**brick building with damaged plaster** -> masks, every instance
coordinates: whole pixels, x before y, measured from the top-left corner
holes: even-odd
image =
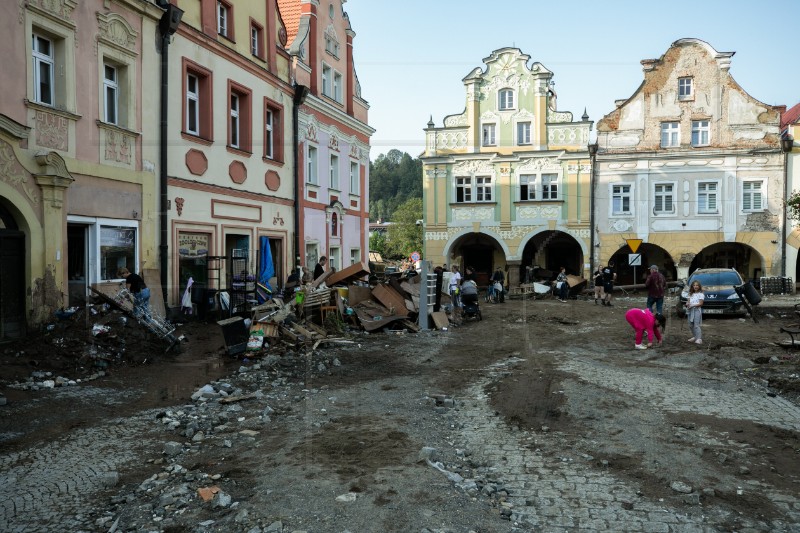
[[[660,59],[643,60],[644,81],[629,99],[618,101],[616,109],[598,121],[594,192],[596,259],[601,265],[613,258],[620,269],[620,283],[634,282],[634,273],[628,262],[626,239],[642,239],[642,265],[635,277],[640,282],[648,264],[660,264],[670,279],[685,278],[693,269],[712,266],[736,268],[746,279],[782,275],[787,251],[782,237],[786,223],[783,206],[785,192],[784,157],[780,145],[780,114],[786,108],[764,104],[746,93],[729,74],[733,52],[717,52],[711,45],[696,38],[676,40]]]

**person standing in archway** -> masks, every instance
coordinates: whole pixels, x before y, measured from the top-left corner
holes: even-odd
[[[613,260],[609,260],[607,266],[603,268],[603,284],[604,298],[602,301],[604,306],[612,306],[611,300],[612,296],[613,287],[617,277],[615,269],[615,264]]]
[[[647,304],[647,308],[653,312],[660,315],[663,311],[663,305],[666,286],[666,279],[659,271],[657,265],[650,265],[650,273],[645,282],[645,286],[648,292]]]

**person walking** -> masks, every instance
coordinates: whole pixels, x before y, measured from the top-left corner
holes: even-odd
[[[704,295],[701,282],[694,280],[689,288],[688,299],[686,305],[686,312],[690,330],[693,335],[688,341],[698,344],[702,344],[702,333],[701,329],[702,321],[702,308],[704,301]]]
[[[626,312],[625,318],[635,331],[635,349],[645,349],[652,346],[654,336],[656,340],[656,344],[660,346],[662,344],[663,336],[662,332],[665,330],[666,318],[660,314],[653,315],[649,309],[631,309]],[[643,336],[646,331],[648,338],[648,342],[646,346],[643,343]]]
[[[609,260],[607,266],[603,268],[602,272],[603,274],[603,286],[604,298],[602,302],[604,306],[612,306],[611,300],[612,296],[613,287],[617,277],[615,269],[615,264],[613,260]]]
[[[648,292],[647,305],[648,309],[657,314],[662,314],[663,310],[664,295],[666,288],[666,278],[659,271],[657,265],[651,265],[649,274],[645,282],[645,286]]]
[[[561,302],[566,302],[568,297],[568,293],[569,289],[568,280],[565,267],[561,265],[560,271],[556,279],[556,289],[558,296],[558,300]]]
[[[599,265],[593,274],[594,290],[594,301],[595,305],[604,300],[603,285],[604,281],[603,274],[603,270]]]

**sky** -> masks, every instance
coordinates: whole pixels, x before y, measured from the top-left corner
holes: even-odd
[[[572,111],[575,120],[580,120],[585,108],[594,124],[615,108],[615,101],[629,98],[644,80],[640,60],[660,58],[675,40],[694,37],[706,41],[719,52],[733,52],[730,74],[751,96],[766,104],[792,106],[800,102],[800,63],[797,24],[800,19],[800,0],[696,0],[692,2],[655,2],[647,0],[581,0],[557,1],[527,0],[346,0],[344,6],[354,31],[354,61],[362,96],[369,104],[369,123],[376,131],[371,140],[371,160],[396,148],[418,158],[424,147],[424,130],[431,116],[436,127],[442,127],[444,117],[464,111],[465,89],[461,80],[495,50],[514,46],[531,57],[529,64],[539,62],[553,72],[559,111]]]

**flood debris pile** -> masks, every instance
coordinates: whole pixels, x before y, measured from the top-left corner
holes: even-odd
[[[50,388],[73,384],[103,376],[111,366],[136,366],[152,362],[165,351],[164,341],[154,335],[122,310],[107,302],[102,302],[80,307],[57,310],[41,330],[29,332],[27,336],[2,347],[2,364],[3,370],[0,381],[24,389]]]
[[[217,321],[223,332],[228,353],[232,355],[244,354],[251,356],[280,353],[286,350],[301,348],[315,350],[321,345],[351,343],[350,336],[355,333],[401,330],[415,332],[419,331],[416,321],[419,311],[419,283],[415,277],[408,280],[393,279],[370,287],[362,283],[344,283],[364,272],[347,273],[346,269],[339,273],[326,273],[314,282],[299,287],[292,298],[276,298],[253,308],[248,316],[237,316]],[[326,281],[337,285],[328,286]]]

